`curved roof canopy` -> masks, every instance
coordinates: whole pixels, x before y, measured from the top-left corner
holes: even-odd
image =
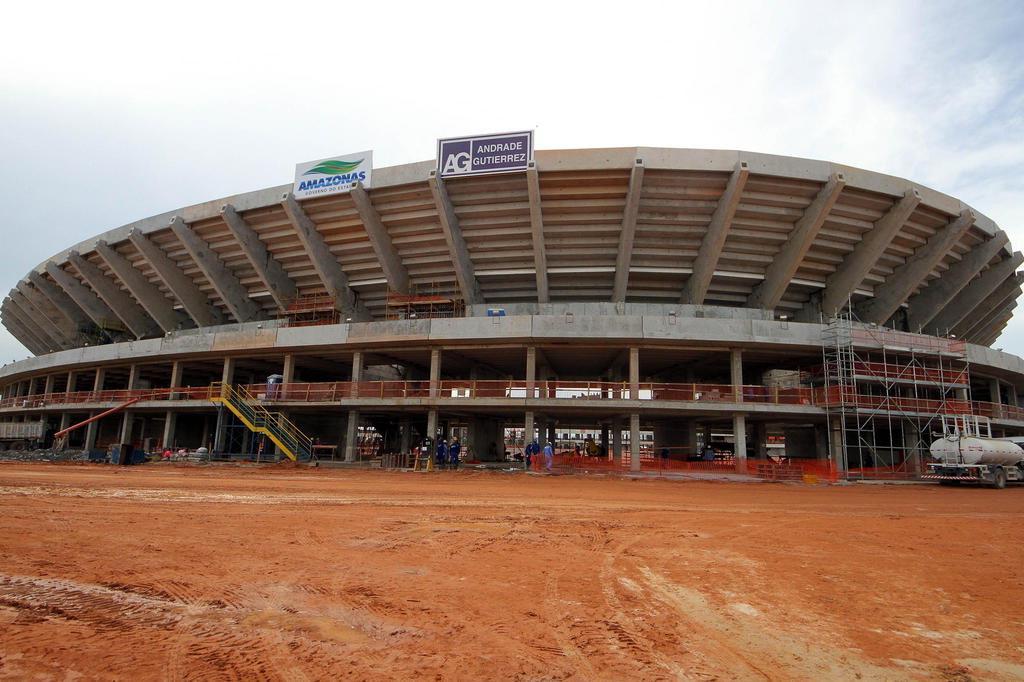
[[[67,249],[37,267],[11,290],[0,309],[4,326],[36,355],[91,343],[158,336],[173,330],[277,317],[295,296],[328,293],[344,316],[356,320],[383,319],[388,292],[454,291],[471,304],[547,303],[568,301],[677,303],[763,308],[790,319],[814,321],[850,306],[860,320],[991,344],[1006,324],[1021,292],[1023,255],[1011,251],[1006,236],[991,220],[954,198],[906,180],[827,162],[743,152],[642,148],[537,151],[535,166],[524,172],[440,180],[429,161],[373,170],[373,188],[296,201],[288,184],[186,207],[112,230]]]

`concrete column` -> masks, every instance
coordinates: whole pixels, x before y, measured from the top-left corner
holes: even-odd
[[[922,446],[920,435],[917,424],[909,420],[904,420],[903,429],[904,448],[906,455],[910,460],[910,465],[909,470],[916,475],[921,473]]]
[[[44,394],[49,394],[53,393],[54,386],[55,382],[55,376],[51,374],[45,377]]]
[[[98,433],[99,421],[93,421],[86,426],[86,430],[84,446],[85,450],[93,450],[96,446],[96,441]],[[95,413],[90,413],[90,417],[95,416]]]
[[[828,440],[828,429],[826,424],[818,424],[814,426],[815,438],[815,452],[817,460],[822,461],[827,460],[829,455]]]
[[[234,384],[235,365],[236,367],[235,358],[229,357],[225,357],[224,360],[222,374],[222,382],[226,384]]]
[[[442,360],[441,351],[438,347],[431,350],[429,382],[429,397],[434,398],[438,396]],[[435,437],[432,433],[431,438]]]
[[[531,443],[534,437],[535,423],[534,414],[531,410],[524,413],[524,441],[523,445],[525,457],[525,448],[527,444]]]
[[[767,442],[767,424],[764,422],[755,422],[753,425],[753,433],[755,441],[755,453],[756,459],[765,460],[768,458]]]
[[[93,392],[99,392],[104,390],[104,384],[106,371],[104,367],[100,367],[96,369],[93,387]]]
[[[129,411],[125,411],[121,414],[123,415],[122,420],[120,433],[118,441],[120,443],[127,443],[131,442],[131,436],[134,419],[133,415]]]
[[[746,446],[747,442],[746,435],[746,424],[745,415],[737,413],[733,417],[734,455],[737,472],[746,472]]]
[[[363,355],[361,351],[355,351],[353,355],[351,371],[351,381],[350,394],[352,398],[356,398],[358,395],[358,383],[362,381],[363,371]]]
[[[282,376],[283,376],[282,383],[289,384],[294,382],[295,366],[295,356],[292,354],[286,354],[283,361]]]
[[[214,440],[213,445],[210,449],[211,453],[220,453],[223,449],[225,425],[225,408],[222,406],[218,406],[216,422],[215,421]]]
[[[845,452],[844,441],[845,435],[842,429],[842,422],[840,418],[833,417],[829,426],[831,438],[830,441],[830,456],[836,471],[842,475],[847,469],[847,463],[845,457]]]
[[[699,424],[694,420],[689,420],[687,423],[687,443],[689,451],[686,456],[695,456],[700,454],[698,450],[698,439]]]
[[[525,378],[526,384],[526,398],[534,398],[534,392],[536,380],[536,348],[532,346],[526,348],[526,374]]]
[[[730,354],[730,382],[733,387],[735,402],[742,402],[743,398],[743,394],[742,390],[743,380],[742,349],[731,349]]]
[[[171,374],[169,384],[169,388],[173,389],[181,387],[183,376],[183,365],[181,361],[173,361],[171,369]],[[174,400],[177,396],[172,393],[170,397]]]
[[[612,421],[612,450],[614,459],[617,464],[621,465],[623,456],[622,437],[622,424],[617,420]]]
[[[1002,404],[1002,395],[1001,386],[999,380],[991,377],[988,381],[990,396],[991,403]]]
[[[173,411],[168,409],[165,414],[164,428],[162,438],[162,444],[164,448],[172,448],[174,445],[174,440],[177,414]]]
[[[438,424],[438,414],[437,410],[428,410],[427,427],[427,437],[429,437],[436,447]],[[430,457],[434,455],[434,453],[430,453]]]
[[[640,448],[640,415],[636,413],[630,414],[630,435],[631,461],[630,465],[631,471],[637,472],[641,469]]]
[[[400,422],[400,437],[399,450],[402,454],[410,452],[411,442],[411,425],[408,418],[403,418]]]
[[[140,370],[138,364],[132,364],[130,368],[128,384],[127,386],[128,390],[133,390],[137,388],[139,379]]]
[[[210,447],[207,445],[209,438],[209,419],[207,415],[203,415],[203,424],[201,433],[200,444],[205,447]]]
[[[1007,386],[1007,394],[1010,406],[1019,407],[1019,403],[1017,391],[1014,385],[1011,384]]]
[[[59,426],[58,430],[63,430],[68,428],[71,424],[71,414],[66,412],[61,414],[60,426]]]
[[[629,378],[630,400],[639,400],[640,367],[639,362],[639,347],[629,347]]]
[[[360,413],[356,410],[349,410],[346,426],[346,432],[344,448],[345,462],[353,462],[356,460],[357,450],[358,428],[360,420]]]
[[[607,457],[611,454],[610,443],[610,431],[609,424],[605,422],[601,424],[601,449],[605,457]]]

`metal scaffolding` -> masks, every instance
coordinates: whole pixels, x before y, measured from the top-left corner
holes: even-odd
[[[829,449],[840,470],[849,478],[916,478],[923,472],[923,462],[935,433],[941,433],[944,422],[952,416],[971,414],[969,365],[964,341],[909,333],[863,324],[845,313],[829,322],[822,334],[824,405],[828,422]]]

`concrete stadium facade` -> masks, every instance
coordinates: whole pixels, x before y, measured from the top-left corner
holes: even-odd
[[[606,450],[637,468],[641,457],[623,454],[623,440],[690,452],[727,430],[736,459],[765,457],[774,432],[791,457],[827,461],[845,470],[836,405],[820,379],[836,315],[862,334],[849,342],[864,363],[887,363],[886,352],[921,370],[864,384],[891,422],[950,411],[988,416],[997,433],[1024,433],[1024,413],[1016,406],[1024,384],[1024,361],[989,347],[1007,324],[1021,292],[1023,257],[993,221],[958,200],[906,180],[832,163],[743,152],[641,148],[540,151],[527,171],[441,180],[430,161],[373,170],[373,187],[299,201],[286,185],[194,205],[126,225],[80,243],[39,265],[13,288],[1,307],[3,323],[36,357],[0,368],[0,422],[45,419],[52,431],[136,397],[139,402],[90,426],[71,442],[89,448],[112,441],[210,447],[243,455],[255,441],[225,435],[230,421],[203,391],[216,381],[261,387],[272,373],[283,376],[283,386],[262,399],[288,415],[340,459],[356,459],[359,430],[371,424],[389,449],[405,450],[420,437],[461,428],[478,459],[504,458],[509,427],[560,439],[564,429],[599,432]],[[289,317],[296,300],[327,299],[336,315],[315,324]],[[393,304],[440,293],[460,304],[442,317]],[[950,374],[950,363],[969,366],[969,373]]]

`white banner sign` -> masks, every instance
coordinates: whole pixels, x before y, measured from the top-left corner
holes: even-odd
[[[350,191],[352,183],[361,182],[365,188],[371,187],[372,150],[359,153],[338,156],[297,164],[293,189],[294,196],[299,199]]]

